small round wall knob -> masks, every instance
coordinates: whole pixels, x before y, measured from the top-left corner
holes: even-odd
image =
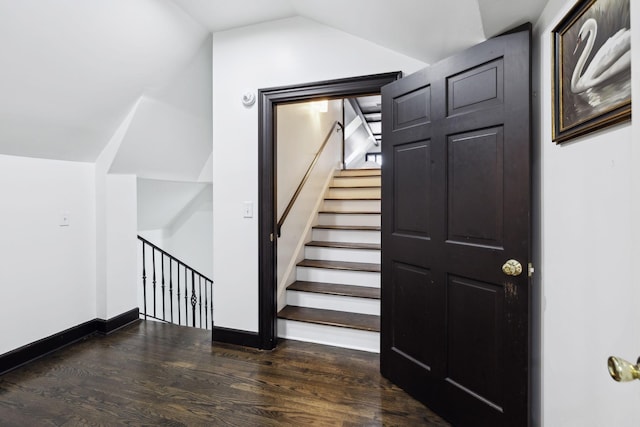
[[[252,106],[255,102],[256,101],[255,94],[251,91],[246,91],[242,96],[242,103],[247,107]]]

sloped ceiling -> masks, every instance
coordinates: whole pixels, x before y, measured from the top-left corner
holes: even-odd
[[[144,125],[173,111],[172,120],[183,125],[195,116],[185,112],[194,104],[180,103],[179,84],[163,92],[178,75],[186,73],[211,32],[299,15],[415,58],[426,63],[431,63],[526,21],[534,22],[548,0],[195,0],[0,0],[0,154],[27,156],[79,161],[94,161],[131,108],[143,95],[148,103],[140,103],[140,117],[131,124],[140,140],[153,138],[153,131],[141,129]],[[136,168],[132,161],[120,158],[114,169],[128,172]],[[138,144],[130,134],[124,149],[131,149]],[[179,105],[168,103],[167,99],[176,100]],[[204,164],[207,157],[198,151]]]
[[[133,104],[145,91],[162,85],[189,62],[209,32],[170,0],[18,0],[0,0],[0,153],[93,162]]]
[[[212,111],[211,56],[212,52],[211,37],[207,37],[194,59],[163,88],[151,91],[141,99],[127,133],[122,140],[119,150],[110,168],[110,173],[136,174],[138,177],[179,181],[198,181],[202,170],[212,151],[212,129],[211,125]]]
[[[465,48],[528,21],[534,24],[548,0],[323,0],[245,0],[230,2],[226,0],[173,0],[181,7],[207,28],[214,32],[265,21],[285,18],[298,15],[365,39],[390,49],[428,63],[433,63]]]

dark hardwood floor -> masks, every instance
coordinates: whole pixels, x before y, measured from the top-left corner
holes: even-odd
[[[148,425],[153,426],[195,426],[199,425],[260,426],[290,425],[395,426],[449,426],[443,420],[379,375],[379,355],[294,341],[282,341],[275,350],[268,352],[231,345],[210,342],[210,332],[142,320],[109,336],[95,336],[0,376],[0,426]]]

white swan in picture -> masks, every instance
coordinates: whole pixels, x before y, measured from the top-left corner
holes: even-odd
[[[578,60],[571,79],[571,92],[576,93],[584,92],[600,84],[623,71],[630,68],[631,62],[631,54],[630,47],[631,43],[630,30],[623,28],[610,37],[598,50],[584,72],[585,63],[593,48],[597,33],[597,21],[590,17],[582,26],[579,32],[574,55],[582,43],[586,38],[586,45]]]

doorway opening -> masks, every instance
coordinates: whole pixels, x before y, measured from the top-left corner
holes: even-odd
[[[259,201],[260,210],[259,231],[259,335],[260,347],[264,349],[274,349],[277,341],[277,311],[278,307],[277,292],[277,250],[278,246],[277,187],[277,149],[276,132],[277,106],[308,101],[329,100],[363,97],[379,94],[383,86],[400,78],[401,72],[382,74],[267,89],[260,89],[259,94]],[[343,165],[348,159],[348,154],[344,152]]]

